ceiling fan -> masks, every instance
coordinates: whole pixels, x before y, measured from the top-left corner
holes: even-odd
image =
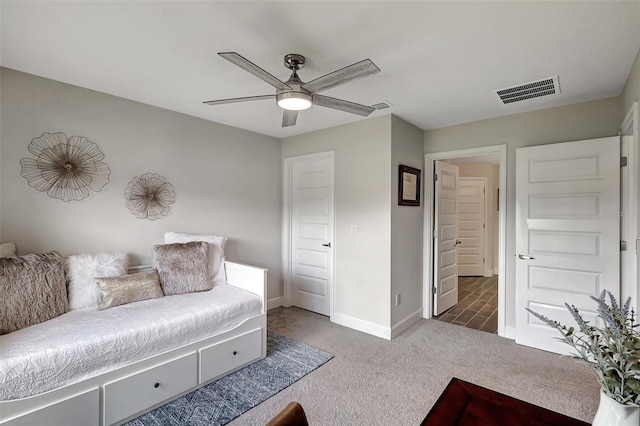
[[[218,55],[268,83],[277,89],[275,94],[205,101],[206,105],[215,105],[275,98],[278,106],[284,109],[282,127],[295,126],[298,112],[314,105],[322,106],[363,116],[367,116],[375,110],[373,107],[317,94],[317,93],[337,86],[356,79],[380,72],[379,68],[370,60],[366,59],[330,73],[309,82],[305,83],[298,77],[297,72],[305,65],[305,57],[299,54],[288,54],[284,56],[284,65],[293,72],[287,81],[283,82],[266,71],[235,52],[220,52]]]

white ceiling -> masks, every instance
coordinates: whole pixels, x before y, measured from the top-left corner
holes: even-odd
[[[300,113],[296,127],[280,128],[282,111],[271,100],[212,106],[202,105],[204,100],[275,93],[271,86],[216,55],[220,51],[235,51],[284,81],[289,74],[282,61],[287,52],[306,55],[308,64],[298,73],[304,82],[369,57],[383,72],[328,90],[322,94],[365,104],[389,101],[394,108],[373,112],[372,117],[391,112],[424,130],[465,122],[620,95],[640,45],[640,1],[466,2],[338,1],[334,2],[104,1],[1,1],[1,65],[14,69],[279,138],[364,119],[359,116],[316,106]],[[499,103],[491,91],[558,74],[562,94],[504,106]]]

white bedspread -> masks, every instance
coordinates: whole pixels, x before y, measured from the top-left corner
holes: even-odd
[[[95,376],[148,357],[232,329],[249,317],[259,314],[261,310],[261,299],[256,295],[229,285],[220,285],[209,291],[164,297],[115,307],[101,311],[72,311],[51,320],[0,337],[0,400],[10,400],[34,395]]]

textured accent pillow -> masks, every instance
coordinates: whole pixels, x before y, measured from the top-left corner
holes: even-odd
[[[67,257],[65,263],[68,283],[68,290],[69,306],[70,310],[91,309],[96,309],[100,302],[100,292],[96,282],[96,277],[102,277],[121,276],[127,274],[129,265],[128,258],[126,253],[100,253],[96,254],[80,254]]]
[[[209,244],[205,242],[191,242],[183,244],[177,243],[153,246],[153,263],[158,272],[162,289],[165,296],[209,290],[213,288],[213,283],[209,280],[208,267],[208,254]]]
[[[17,256],[16,255],[16,248],[15,243],[11,242],[7,242],[5,243],[1,243],[0,246],[0,258]]]
[[[99,310],[153,298],[163,297],[164,295],[160,285],[159,276],[156,270],[142,272],[116,277],[107,277],[95,278],[100,292],[100,303],[98,307]]]
[[[0,258],[0,335],[9,333],[56,317],[68,311],[68,303],[65,283],[64,268],[64,263],[60,254],[55,251],[43,254],[31,254],[19,257],[12,257]]]
[[[197,241],[203,241],[209,243],[209,250],[208,254],[209,262],[209,277],[214,284],[226,284],[226,274],[223,266],[224,256],[224,250],[227,239],[225,236],[189,234],[188,233],[166,232],[165,235],[165,243],[181,243]]]

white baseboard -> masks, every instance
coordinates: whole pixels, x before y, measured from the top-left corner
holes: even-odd
[[[334,312],[331,317],[331,321],[337,324],[378,337],[389,340],[397,336],[421,319],[423,318],[423,310],[419,309],[406,318],[402,320],[392,328],[383,326],[378,324],[363,320],[344,314]],[[272,298],[267,300],[267,309],[270,310],[284,305],[284,299],[281,295],[280,297]]]
[[[399,322],[391,328],[391,339],[395,338],[407,329],[420,320],[423,316],[423,309],[419,309]]]
[[[391,340],[391,329],[387,327],[378,324],[363,320],[344,314],[334,312],[331,317],[331,321],[337,324],[378,337],[388,340]]]
[[[284,299],[283,295],[278,297],[272,298],[267,300],[267,310],[273,309],[278,307],[283,306]]]

